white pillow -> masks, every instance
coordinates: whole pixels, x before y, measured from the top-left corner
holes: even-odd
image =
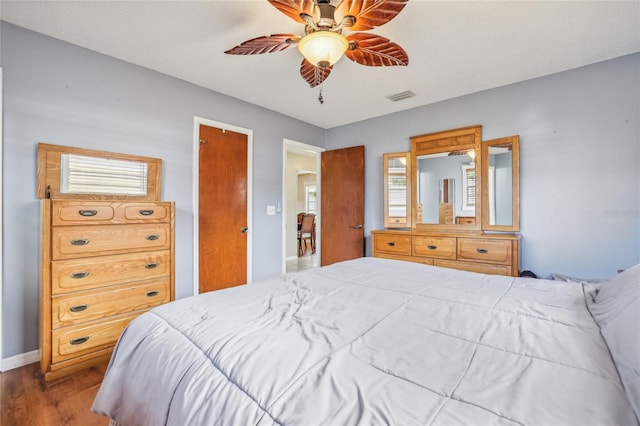
[[[622,272],[610,280],[599,285],[599,289],[595,296],[587,298],[590,310],[604,337],[620,375],[630,403],[635,411],[636,417],[640,420],[640,264]]]

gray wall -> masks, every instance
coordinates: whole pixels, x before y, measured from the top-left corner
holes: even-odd
[[[521,159],[521,267],[545,277],[554,272],[586,277],[611,277],[618,270],[640,262],[640,53],[613,60],[450,100],[328,130],[326,148],[331,149],[354,145],[365,145],[365,233],[370,241],[370,230],[383,228],[382,153],[410,150],[410,136],[478,124],[483,125],[483,140],[519,134]]]
[[[3,242],[4,246],[3,303],[3,358],[38,349],[39,297],[39,252],[40,202],[35,198],[36,178],[36,144],[40,142],[163,158],[163,199],[176,201],[176,292],[178,299],[191,295],[193,286],[193,210],[192,183],[193,119],[197,116],[253,130],[253,281],[281,274],[282,219],[280,215],[266,216],[266,205],[282,201],[282,178],[283,138],[319,146],[324,146],[325,130],[270,111],[137,66],[22,29],[2,21],[0,35],[2,42],[1,58],[4,74],[4,83]]]
[[[483,124],[484,140],[516,134],[521,135],[521,169],[522,267],[544,276],[552,272],[603,278],[640,261],[640,165],[639,134],[640,54],[349,125],[327,131],[176,79],[15,27],[2,21],[0,62],[4,70],[3,245],[3,358],[38,349],[40,202],[35,198],[36,144],[42,142],[163,158],[163,199],[177,201],[176,291],[179,299],[192,294],[193,221],[192,176],[193,116],[198,116],[254,130],[253,220],[253,276],[255,281],[281,273],[281,216],[266,216],[266,205],[282,201],[282,138],[328,148],[366,145],[366,230],[382,228],[382,153],[409,150],[409,136],[476,124]]]

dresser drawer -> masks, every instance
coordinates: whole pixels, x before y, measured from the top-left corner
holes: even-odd
[[[85,290],[160,277],[169,276],[171,272],[171,263],[170,250],[159,251],[84,258],[53,261],[51,266],[52,296],[80,290]]]
[[[107,317],[118,314],[156,306],[170,301],[170,281],[169,277],[160,279],[147,281],[136,285],[126,285],[112,287],[107,290],[75,293],[67,296],[56,297],[52,299],[52,329]]]
[[[124,218],[130,223],[168,223],[170,219],[170,204],[166,203],[163,204],[159,203],[141,203],[139,204],[128,204],[121,209]]]
[[[54,226],[73,225],[79,225],[89,223],[108,223],[116,219],[116,206],[109,203],[91,203],[67,201],[52,201],[52,221]]]
[[[411,239],[410,235],[390,234],[375,234],[374,237],[375,250],[381,252],[386,253],[406,255],[411,255],[411,247],[410,243]]]
[[[512,250],[512,242],[508,240],[473,238],[458,238],[458,259],[463,260],[483,262],[489,262],[507,264],[511,264],[513,255]]]
[[[475,217],[459,216],[457,217],[456,218],[456,224],[476,224],[476,219]]]
[[[486,274],[500,275],[511,276],[511,266],[487,263],[482,263],[466,262],[442,259],[435,259],[434,265],[436,266],[468,271]]]
[[[159,202],[132,203],[112,202],[94,202],[53,200],[52,205],[52,226],[67,226],[89,224],[114,224],[137,223],[170,223],[171,204]]]
[[[90,226],[56,227],[52,228],[52,259],[55,260],[107,254],[116,254],[120,252],[169,249],[171,243],[170,224],[154,224],[140,225],[104,225]]]
[[[406,226],[408,222],[406,217],[389,217],[389,223],[395,225],[399,225],[393,227],[400,228]]]
[[[396,255],[392,254],[382,253],[376,253],[375,257],[388,259],[395,260],[409,261],[410,262],[419,263],[429,265],[434,265],[434,259],[430,258],[423,258],[411,256]]]
[[[114,346],[125,327],[136,317],[140,315],[143,311],[139,311],[128,315],[124,315],[104,321],[99,322],[95,322],[89,325],[82,325],[67,327],[52,331],[52,362],[55,363]]]
[[[447,237],[437,237],[415,236],[413,238],[413,256],[420,256],[436,258],[456,259],[456,239]]]

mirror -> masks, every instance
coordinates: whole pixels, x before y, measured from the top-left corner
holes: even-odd
[[[72,154],[61,154],[60,171],[60,193],[65,194],[93,194],[116,195],[147,196],[147,186],[148,166],[146,162],[136,161],[120,160]]]
[[[384,154],[384,212],[385,227],[411,227],[435,231],[476,232],[483,230],[519,232],[519,135],[482,142],[480,125],[415,136],[411,137],[411,153]]]
[[[79,148],[39,143],[37,155],[37,197],[41,199],[49,198],[58,199],[122,200],[154,201],[160,200],[161,190],[160,186],[162,166],[162,159]]]
[[[398,228],[411,227],[411,161],[409,152],[383,154],[383,160],[384,190],[384,226],[388,228]]]
[[[456,224],[456,217],[475,216],[475,164],[472,156],[467,153],[463,154],[448,152],[446,153],[421,156],[417,158],[418,170],[418,181],[417,201],[422,211],[421,219],[418,219],[418,223],[429,224]]]
[[[509,231],[519,231],[519,136],[512,136],[503,138],[482,142],[482,169],[484,185],[483,190],[483,209],[482,213],[483,223],[483,229]]]
[[[414,200],[413,206],[414,227],[444,230],[480,230],[481,196],[480,153],[481,141],[481,126],[470,127],[411,137],[414,172],[412,176]]]

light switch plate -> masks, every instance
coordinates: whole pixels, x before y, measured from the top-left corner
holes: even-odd
[[[267,208],[267,215],[275,215],[276,209],[275,205],[268,205]]]

